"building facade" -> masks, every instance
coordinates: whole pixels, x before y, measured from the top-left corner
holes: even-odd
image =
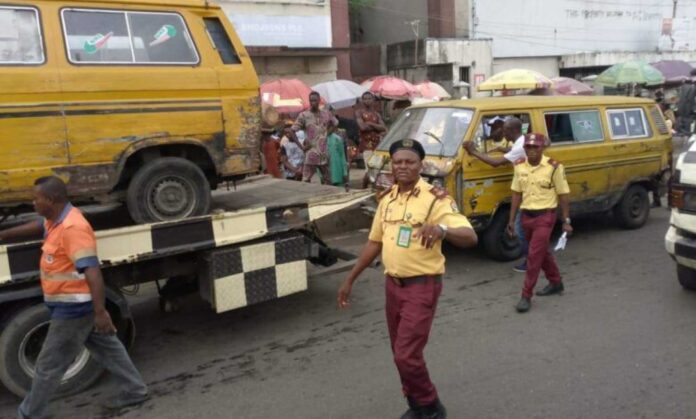
[[[218,0],[221,6],[234,25],[237,32],[247,49],[253,61],[261,82],[279,78],[298,78],[310,85],[339,78],[350,78],[350,61],[349,49],[350,45],[348,5],[348,0],[283,0],[282,2],[270,0]]]
[[[696,2],[688,0],[654,0],[649,2],[630,0],[598,1],[594,0],[458,0],[373,0],[359,12],[358,33],[360,42],[378,44],[394,44],[414,42],[427,38],[443,39],[440,45],[451,43],[446,39],[489,40],[491,63],[467,57],[470,52],[459,51],[457,60],[476,62],[476,70],[469,72],[469,82],[473,87],[482,80],[480,75],[487,75],[514,68],[526,68],[536,70],[550,77],[561,75],[579,77],[597,73],[616,63],[633,58],[643,59],[650,62],[666,59],[678,59],[690,62],[696,61]],[[386,71],[404,73],[403,69],[390,67],[387,59]],[[454,72],[453,82],[462,81]]]

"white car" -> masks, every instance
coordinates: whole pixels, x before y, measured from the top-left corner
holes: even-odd
[[[696,141],[689,140],[688,145],[688,150],[680,154],[677,160],[675,172],[670,180],[668,196],[669,204],[672,209],[669,228],[665,238],[665,244],[667,252],[677,262],[677,273],[679,282],[685,289],[696,290]]]

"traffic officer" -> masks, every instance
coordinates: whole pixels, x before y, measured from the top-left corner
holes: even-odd
[[[522,227],[529,245],[524,285],[521,298],[516,307],[518,312],[527,312],[531,307],[531,299],[540,271],[543,269],[549,284],[536,294],[542,296],[561,293],[564,289],[559,270],[554,257],[549,248],[550,237],[556,222],[558,205],[560,205],[563,219],[563,231],[569,235],[573,232],[569,215],[569,189],[563,165],[543,154],[543,150],[547,142],[544,134],[532,134],[525,135],[524,146],[527,159],[520,159],[515,163],[512,185],[512,201],[509,222],[507,228],[508,234],[515,236],[515,216],[520,209]]]
[[[105,306],[105,288],[100,269],[94,232],[80,211],[68,202],[66,186],[60,178],[53,176],[38,179],[35,183],[34,194],[34,208],[43,219],[29,222],[0,232],[0,240],[44,235],[40,265],[41,282],[45,303],[51,313],[51,318],[48,331],[35,365],[35,373],[30,390],[18,409],[18,419],[38,419],[48,417],[47,407],[60,383],[62,377],[83,347],[87,348],[92,356],[117,379],[121,391],[120,395],[106,403],[105,407],[115,409],[142,403],[148,398],[148,390],[122,343],[116,336],[116,329]]]
[[[339,289],[338,296],[339,309],[348,307],[352,286],[360,274],[381,253],[386,275],[386,317],[394,360],[400,376],[404,395],[408,398],[409,409],[401,418],[446,418],[446,412],[430,379],[423,356],[442,286],[442,276],[445,271],[445,259],[441,251],[441,246],[444,239],[459,247],[469,247],[477,245],[477,237],[468,220],[459,212],[456,204],[443,190],[433,187],[420,177],[425,152],[421,144],[415,140],[405,139],[393,143],[389,149],[395,185],[382,196],[375,215],[367,243],[352,270]]]

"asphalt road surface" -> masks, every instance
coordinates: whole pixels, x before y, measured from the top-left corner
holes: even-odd
[[[521,315],[514,311],[524,276],[511,271],[512,264],[489,261],[478,251],[448,251],[448,271],[426,357],[433,377],[451,418],[681,418],[696,417],[696,338],[696,294],[683,291],[677,283],[674,264],[664,252],[663,241],[669,218],[668,209],[654,209],[645,228],[632,231],[619,230],[607,216],[575,220],[576,234],[558,258],[567,288],[563,296],[535,298],[531,312]],[[108,376],[88,392],[56,402],[58,418],[397,418],[405,408],[395,368],[392,363],[383,311],[383,280],[380,270],[369,270],[355,286],[352,308],[346,311],[335,310],[336,291],[343,275],[313,279],[309,292],[219,315],[194,297],[183,301],[179,313],[161,314],[155,297],[140,296],[133,299],[139,336],[131,355],[151,388],[153,399],[143,406],[113,414],[99,407],[113,390]],[[4,389],[0,390],[0,418],[12,418],[19,400]],[[354,248],[366,238],[364,230],[335,241],[346,248]]]

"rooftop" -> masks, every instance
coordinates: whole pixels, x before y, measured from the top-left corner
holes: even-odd
[[[545,107],[549,106],[558,107],[572,106],[623,105],[654,104],[655,102],[651,99],[622,96],[545,96],[519,95],[518,96],[496,97],[490,97],[460,100],[453,100],[416,105],[415,107],[442,107],[475,108],[481,110],[495,110],[529,108]]]

